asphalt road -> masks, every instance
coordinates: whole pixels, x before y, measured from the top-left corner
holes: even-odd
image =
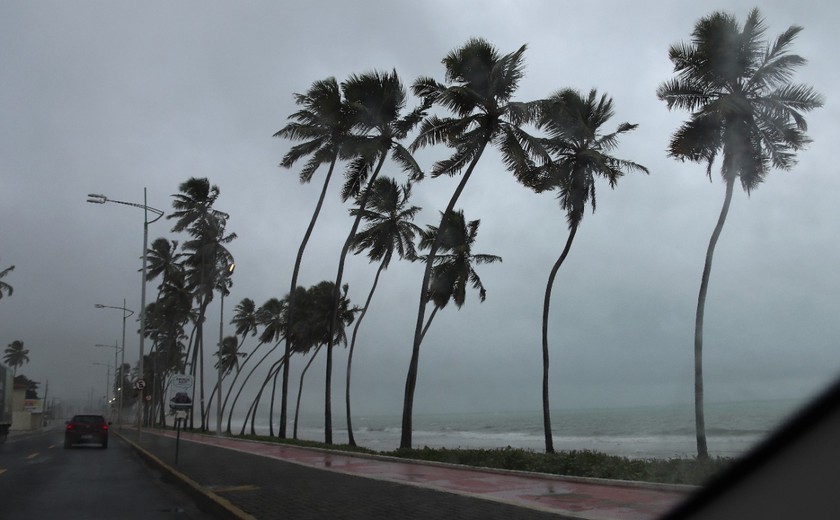
[[[124,442],[112,434],[107,450],[95,446],[85,446],[63,449],[63,430],[56,429],[51,431],[9,437],[0,447],[0,518],[7,520],[22,520],[64,518],[91,520],[106,519],[207,519],[209,515],[199,510],[193,501],[173,485],[162,480],[162,475],[150,467]]]

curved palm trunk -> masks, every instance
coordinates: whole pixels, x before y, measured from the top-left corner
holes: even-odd
[[[249,379],[254,372],[261,364],[279,345],[278,343],[264,355],[256,365],[250,371],[241,385],[234,399],[228,414],[227,426],[227,430],[230,434],[231,428],[232,415],[236,407],[236,404]]]
[[[306,246],[311,235],[320,212],[335,165],[337,161],[337,153],[333,157],[322,188],[316,207],[299,248],[295,262],[287,304],[288,307],[287,316],[289,324],[293,323],[294,316],[293,316],[295,292],[296,287],[303,256]],[[280,423],[278,435],[281,438],[286,438],[287,402],[289,371],[289,363],[285,363],[283,369]],[[290,340],[287,336],[286,340],[284,358],[289,359],[291,355],[291,345]]]
[[[325,444],[332,444],[331,386],[332,358],[332,350],[341,295],[341,284],[346,257],[351,247],[362,218],[362,213],[365,209],[371,191],[371,187],[377,178],[388,154],[384,150],[375,170],[369,178],[359,202],[359,211],[355,218],[352,226],[341,252],[337,274],[334,286],[332,316],[329,323],[327,351],[325,400]]]
[[[244,431],[250,420],[250,435],[256,435],[255,426],[256,413],[263,393],[270,380],[275,376],[277,371],[279,371],[281,363],[284,363],[285,358],[280,358],[282,359],[272,364],[255,398],[252,402],[246,414],[240,434],[244,434]]]
[[[435,305],[435,306],[426,323],[423,329],[421,336],[421,344],[435,316],[441,307]]]
[[[351,416],[350,388],[351,378],[351,369],[353,356],[357,335],[360,325],[366,314],[377,286],[381,274],[385,267],[385,262],[383,261],[378,268],[370,291],[367,298],[364,306],[354,326],[348,356],[346,375],[345,393],[346,417],[348,436],[348,444],[351,446],[356,446],[353,432]]]
[[[293,433],[293,438],[298,439],[298,434],[299,412],[303,384],[305,375],[320,350],[322,345],[319,345],[302,371],[300,378],[295,411]]]
[[[425,317],[425,309],[428,302],[428,289],[434,258],[440,244],[441,237],[439,233],[429,252],[422,281],[418,313],[409,368],[406,381],[400,447],[402,449],[410,449],[412,442],[412,429],[413,401],[416,385],[417,373],[419,362],[419,351],[422,340]],[[463,176],[451,198],[447,207],[442,216],[438,229],[442,229],[448,214],[453,210],[456,203],[471,176],[489,141],[485,140]]]
[[[245,365],[248,361],[254,354],[263,344],[261,341],[254,349],[246,358],[242,363],[239,368],[235,374],[234,378],[229,387],[226,393],[225,398],[222,405],[222,412],[223,416],[227,409],[227,405],[231,394],[234,388],[240,374]],[[230,421],[228,421],[228,425],[226,433],[230,434]]]
[[[716,225],[711,236],[707,250],[698,298],[695,323],[694,352],[695,384],[695,413],[698,459],[705,459],[709,457],[706,437],[704,411],[704,397],[702,363],[703,329],[705,303],[713,258],[714,250],[727,216],[731,201],[735,177],[730,175],[726,182],[726,188],[725,199]]]
[[[565,260],[568,254],[577,230],[577,225],[574,225],[571,229],[564,248],[560,256],[553,266],[550,272],[545,291],[542,321],[542,344],[543,366],[542,391],[544,432],[545,438],[546,453],[554,453],[552,429],[551,427],[549,397],[549,360],[548,337],[548,322],[551,293],[555,278],[558,271]]]
[[[274,438],[274,429],[273,420],[274,412],[275,400],[277,385],[277,380],[280,374],[280,370],[277,370],[273,377],[272,390],[269,408],[269,436]]]

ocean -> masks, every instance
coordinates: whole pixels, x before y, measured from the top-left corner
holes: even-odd
[[[591,450],[633,458],[660,458],[693,457],[696,453],[693,406],[650,406],[626,408],[563,410],[551,412],[554,446],[556,450]],[[540,451],[545,448],[541,411],[523,412],[485,412],[430,414],[414,414],[413,446],[437,448],[519,448]],[[735,457],[745,453],[763,439],[806,402],[799,400],[775,400],[725,403],[706,403],[706,421],[708,446],[711,456]],[[401,431],[401,415],[361,415],[353,418],[354,436],[358,445],[377,451],[390,451],[398,448]],[[323,441],[323,416],[312,414],[301,418],[297,436],[301,439]],[[335,409],[333,416],[333,442],[340,444],[348,442],[343,410]],[[269,434],[268,424],[257,421],[256,428],[259,434]]]

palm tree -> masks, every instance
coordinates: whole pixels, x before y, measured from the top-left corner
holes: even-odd
[[[691,117],[673,135],[669,144],[668,155],[682,161],[706,162],[709,178],[715,159],[721,154],[721,174],[726,186],[724,202],[707,249],[696,310],[694,346],[695,370],[695,415],[698,458],[708,458],[703,405],[702,338],[705,302],[714,250],[727,216],[736,178],[747,193],[757,188],[772,168],[790,170],[795,164],[795,153],[811,141],[806,135],[807,124],[802,114],[822,106],[823,98],[810,86],[790,83],[795,69],[806,63],[805,59],[790,52],[790,47],[802,28],[792,25],[771,43],[763,37],[767,27],[755,8],[749,14],[742,28],[732,15],[716,12],[698,21],[693,29],[691,42],[674,44],[669,52],[676,77],[658,86],[657,95],[671,109],[691,110]]]
[[[178,252],[178,241],[171,241],[162,237],[154,240],[146,253],[147,261],[147,269],[146,280],[151,281],[161,275],[162,281],[159,287],[159,296],[163,286],[175,277],[183,277],[184,273],[184,269],[183,260],[186,255]]]
[[[462,210],[451,213],[444,221],[442,229],[429,225],[427,230],[422,231],[419,245],[420,249],[428,249],[437,241],[439,253],[435,257],[431,278],[428,298],[435,305],[422,331],[421,342],[439,309],[443,309],[451,299],[459,309],[465,304],[466,291],[468,284],[478,291],[481,303],[486,299],[486,291],[480,278],[472,264],[488,264],[502,261],[501,257],[494,255],[473,253],[472,249],[476,241],[480,220],[466,221]],[[422,255],[417,260],[426,261],[428,256]]]
[[[347,176],[342,195],[344,199],[355,196],[358,202],[352,227],[342,249],[334,286],[332,320],[329,321],[328,344],[326,349],[328,377],[331,373],[333,340],[337,337],[336,328],[340,326],[340,290],[346,258],[351,248],[372,190],[368,190],[375,182],[389,153],[408,175],[412,181],[420,180],[424,174],[407,149],[399,143],[420,122],[428,106],[428,102],[404,116],[400,114],[406,103],[406,93],[396,71],[390,73],[374,72],[352,76],[341,85],[348,103],[353,107],[353,127],[362,135],[355,137],[354,150],[359,156],[347,167]],[[325,421],[326,443],[332,443],[331,396],[327,395],[325,402]],[[366,180],[367,188],[363,188]]]
[[[9,284],[5,282],[0,281],[0,300],[3,296],[3,292],[6,292],[9,297],[13,294],[13,287]],[[1,271],[0,272],[0,279],[4,278],[9,273],[14,270],[15,266],[13,265]]]
[[[188,285],[193,291],[198,304],[198,310],[195,326],[194,347],[192,353],[191,370],[199,369],[199,377],[200,401],[202,413],[202,428],[206,427],[206,416],[204,412],[203,325],[207,307],[212,299],[214,290],[218,284],[217,281],[224,271],[223,267],[233,264],[233,258],[224,246],[236,238],[236,233],[225,234],[225,228],[229,215],[212,207],[220,194],[219,187],[210,184],[208,178],[196,178],[192,177],[179,186],[180,193],[174,195],[173,207],[176,211],[166,217],[177,220],[171,231],[176,232],[187,231],[191,238],[184,243],[186,274]]]
[[[531,104],[510,102],[524,73],[523,57],[526,45],[511,54],[501,55],[493,46],[483,39],[471,39],[463,46],[450,52],[443,60],[448,86],[429,78],[420,78],[413,84],[413,92],[428,102],[440,105],[454,113],[452,117],[428,116],[421,125],[419,135],[409,148],[412,152],[424,146],[443,143],[455,149],[451,158],[435,163],[432,169],[432,176],[446,175],[453,176],[466,169],[446,208],[442,213],[440,228],[444,224],[443,219],[452,212],[486,147],[492,143],[501,150],[506,167],[510,168],[528,160],[523,146],[527,147],[530,137],[519,127],[529,121],[533,114]],[[402,423],[401,448],[411,448],[413,402],[426,305],[429,297],[429,285],[435,256],[440,245],[436,239],[429,251],[423,276],[411,357],[406,383]]]
[[[13,368],[13,375],[16,375],[16,368],[22,366],[30,361],[28,356],[29,350],[24,348],[24,343],[19,340],[15,340],[7,346],[4,353],[4,362]]]
[[[314,211],[306,231],[298,249],[289,290],[289,306],[294,308],[295,291],[304,252],[317,220],[336,164],[343,156],[351,130],[351,108],[342,98],[340,87],[333,77],[315,82],[305,94],[295,94],[295,102],[304,108],[288,117],[292,122],[273,135],[278,137],[305,141],[292,147],[282,160],[281,167],[290,168],[300,159],[306,156],[311,156],[299,174],[301,183],[308,183],[320,165],[330,164]],[[279,437],[286,438],[287,399],[289,371],[287,362],[283,370],[280,426]],[[285,359],[290,356],[292,347],[287,337],[285,348]],[[289,319],[294,319],[292,314]]]
[[[362,321],[366,314],[378,284],[381,273],[389,266],[395,252],[402,258],[415,259],[416,253],[413,240],[422,230],[411,222],[421,208],[417,206],[408,206],[411,190],[411,183],[400,186],[391,178],[383,177],[377,179],[372,185],[367,209],[361,212],[362,219],[367,223],[365,229],[357,233],[352,247],[355,255],[367,250],[370,261],[379,261],[379,267],[376,272],[370,291],[352,332],[347,365],[345,394],[346,398],[346,417],[348,433],[348,443],[352,446],[356,446],[352,426],[350,395],[351,371],[354,350],[358,331]],[[354,209],[354,214],[360,210]]]
[[[593,88],[586,97],[572,89],[565,89],[555,93],[542,103],[537,127],[547,132],[547,137],[541,140],[541,147],[534,150],[539,165],[517,172],[519,180],[537,191],[556,190],[561,209],[565,211],[569,232],[564,249],[550,271],[545,291],[542,321],[542,343],[543,365],[542,392],[546,453],[554,453],[550,416],[548,376],[549,372],[548,323],[551,294],[557,272],[567,257],[588,204],[592,205],[593,213],[596,206],[595,189],[596,177],[604,177],[613,189],[619,178],[629,171],[647,172],[646,168],[633,162],[615,158],[609,154],[617,145],[619,135],[635,129],[637,125],[622,122],[613,133],[602,134],[602,127],[614,114],[612,100],[605,95],[598,96]]]
[[[331,408],[332,348],[338,344],[347,344],[346,328],[352,323],[358,309],[351,306],[349,298],[347,297],[348,285],[344,285],[341,289],[337,303],[335,299],[334,282],[323,281],[309,289],[308,305],[306,312],[306,332],[301,346],[307,351],[312,347],[322,345],[326,346],[325,407],[325,444],[332,444]]]
[[[242,391],[253,373],[276,348],[281,340],[285,335],[287,307],[287,301],[271,298],[255,311],[254,316],[257,325],[262,326],[264,330],[258,335],[259,342],[242,363],[243,368],[264,343],[275,344],[252,368],[246,376],[235,396],[228,415],[226,431],[231,432],[232,415]],[[225,408],[231,391],[239,374],[237,373],[228,391],[223,407]]]
[[[238,340],[235,336],[228,336],[223,339],[222,346],[222,352],[221,361],[217,359],[213,367],[218,371],[221,363],[222,370],[222,378],[227,377],[235,368],[238,375],[240,368],[239,357],[247,357],[247,354],[238,350],[239,347]],[[214,386],[205,409],[205,413],[209,413],[209,411],[212,407],[214,397],[220,385],[214,385]],[[218,358],[220,353],[214,351],[213,355]]]

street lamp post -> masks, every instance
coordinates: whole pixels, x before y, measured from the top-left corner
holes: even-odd
[[[224,298],[228,281],[233,274],[236,264],[232,263],[227,268],[222,281],[221,291],[220,308],[219,334],[218,361],[219,365],[218,372],[218,376],[216,393],[217,403],[216,432],[217,436],[221,436],[222,408],[222,399],[221,395],[222,389],[223,365],[223,338]]]
[[[139,377],[142,378],[144,374],[144,343],[146,304],[145,306],[146,286],[146,280],[148,229],[148,225],[157,221],[164,215],[163,211],[148,206],[146,188],[144,188],[144,200],[143,204],[134,203],[110,199],[106,196],[101,194],[88,194],[88,203],[103,204],[110,202],[143,209],[144,213],[144,225],[142,259],[141,300],[140,321],[140,329],[139,348],[140,352],[139,363]],[[138,442],[141,438],[142,424],[142,408],[143,404],[141,392],[141,399],[137,413]],[[151,221],[148,220],[148,213],[151,212],[157,216]]]
[[[123,311],[122,328],[122,344],[120,365],[120,385],[119,396],[118,421],[118,427],[121,432],[122,430],[121,414],[123,406],[123,397],[124,389],[122,388],[125,378],[123,372],[125,361],[124,357],[125,349],[126,319],[134,314],[135,312],[125,307],[126,301],[124,297],[123,305],[122,307],[102,305],[103,304],[95,304],[94,307],[100,309],[105,308],[121,310]],[[116,351],[115,354],[115,378],[117,373],[116,366]]]

